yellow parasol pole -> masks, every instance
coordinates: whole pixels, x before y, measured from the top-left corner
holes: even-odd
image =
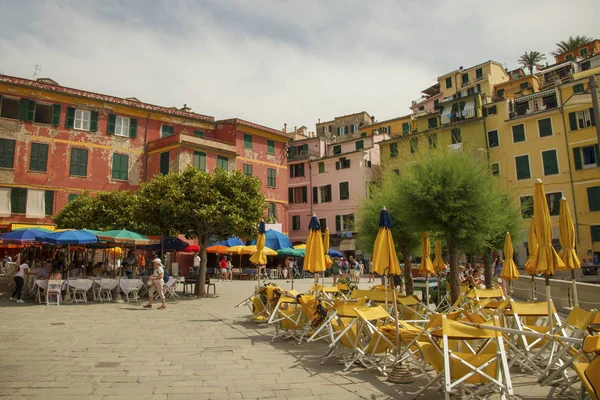
[[[530,225],[528,237],[528,248],[529,256],[525,264],[525,272],[531,276],[531,301],[534,302],[537,300],[535,295],[536,291],[535,276],[535,266],[533,262],[534,255],[537,251],[538,246],[535,231],[535,227],[533,215],[530,221]]]

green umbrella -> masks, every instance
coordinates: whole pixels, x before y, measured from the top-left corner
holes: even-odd
[[[292,256],[295,257],[303,257],[305,253],[296,249],[290,248],[283,248],[278,250],[277,251],[278,255]]]
[[[126,243],[138,245],[150,244],[151,240],[145,236],[132,231],[124,230],[111,230],[97,233],[98,238],[101,240],[105,240],[109,242],[122,243]]]

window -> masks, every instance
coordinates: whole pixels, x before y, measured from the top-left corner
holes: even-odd
[[[488,132],[488,144],[489,148],[499,147],[499,137],[498,132],[497,130],[493,130]]]
[[[88,150],[86,149],[71,148],[70,171],[70,175],[75,176],[87,176],[87,172]]]
[[[478,79],[483,77],[483,72],[482,68],[477,68],[475,72],[476,72],[476,78]]]
[[[589,208],[590,212],[595,211],[600,211],[600,186],[596,186],[592,187],[588,187],[587,190]]]
[[[248,134],[244,134],[244,148],[247,149],[252,149],[252,135]]]
[[[307,186],[304,186],[300,187],[288,188],[288,191],[289,203],[293,204],[298,203],[307,203]]]
[[[19,99],[10,98],[6,97],[0,97],[0,117],[4,118],[15,119],[19,119],[19,114],[20,104]]]
[[[523,219],[528,219],[532,218],[533,214],[533,196],[523,196],[521,197],[520,198],[520,204],[521,214]]]
[[[418,138],[411,138],[410,141],[410,152],[412,153],[416,153],[418,150]]]
[[[271,168],[268,168],[267,171],[267,186],[270,187],[275,188],[276,186],[276,170]]]
[[[523,90],[528,89],[529,85],[529,83],[528,82],[524,82],[520,84],[520,89]]]
[[[27,189],[23,188],[11,188],[11,214],[25,214],[27,206]]]
[[[34,122],[39,123],[51,125],[52,124],[53,112],[53,106],[49,104],[42,104],[30,101],[30,103],[33,103],[35,111],[34,118]]]
[[[591,67],[591,63],[589,62],[591,61],[581,62],[580,67],[581,71],[585,71],[590,69]]]
[[[553,136],[553,131],[552,127],[551,118],[544,118],[546,119],[542,119],[538,120],[538,126],[540,138],[541,137]]]
[[[529,155],[519,156],[515,157],[516,173],[517,180],[530,179],[531,177],[529,161]]]
[[[463,85],[469,83],[469,77],[468,73],[464,73],[463,75],[462,73],[462,81]]]
[[[589,110],[585,110],[577,112],[569,113],[570,124],[571,130],[584,129],[595,125],[593,114],[593,109],[590,108]]]
[[[573,92],[576,93],[583,93],[585,89],[584,90],[584,85],[585,84],[581,83],[573,86]]]
[[[223,156],[217,156],[217,167],[221,168],[227,171],[229,170],[228,163],[228,158]]]
[[[172,136],[174,135],[174,126],[166,125],[163,124],[161,128],[161,138]]]
[[[593,225],[589,228],[591,228],[591,234],[592,242],[599,242],[600,240],[600,225]]]
[[[437,147],[437,140],[438,142],[437,134],[432,134],[428,136],[429,146],[430,149],[436,149]]]
[[[319,224],[321,227],[321,232],[324,234],[326,232],[327,226],[327,219],[325,218],[319,218]]]
[[[325,173],[325,166],[324,162],[319,162],[318,165],[318,173]]]
[[[302,164],[297,164],[289,165],[289,168],[290,178],[299,177],[303,177],[305,176],[304,163],[300,163]]]
[[[248,176],[252,176],[253,174],[253,166],[249,164],[243,164],[243,171],[244,175]]]
[[[272,140],[267,140],[267,154],[275,154],[275,142]]]
[[[546,198],[548,206],[549,211],[551,216],[557,216],[559,215],[560,207],[560,200],[562,197],[562,192],[555,192],[551,193],[546,193]]]
[[[11,139],[0,139],[0,168],[14,168],[14,159],[15,145],[16,141]]]
[[[544,175],[554,175],[559,173],[558,161],[557,156],[557,151],[555,150],[542,151],[542,156]]]
[[[600,153],[598,146],[598,144],[591,146],[577,147],[573,148],[574,161],[575,169],[578,170],[591,168],[595,168],[597,165],[597,158]]]
[[[584,48],[580,49],[580,56],[583,57],[587,56],[588,52],[588,49],[587,48]]]
[[[499,163],[492,163],[490,167],[491,172],[493,176],[500,176],[500,167]]]
[[[362,132],[360,135],[361,138],[366,138],[367,136],[367,132]]]
[[[90,111],[86,110],[75,109],[74,119],[74,123],[73,128],[78,130],[82,130],[89,131],[90,129],[90,123],[91,115]]]
[[[445,81],[446,88],[452,88],[452,79],[451,77],[447,77]]]
[[[453,128],[451,131],[451,136],[452,144],[458,144],[462,143],[461,131],[460,128]]]
[[[124,154],[117,154],[113,154],[112,175],[112,179],[119,180],[128,180],[128,176],[129,156]]]
[[[422,106],[419,106],[418,111],[424,111],[425,108],[424,105],[420,105]]]
[[[355,142],[355,149],[356,151],[363,150],[364,148],[364,141],[362,140]]]
[[[54,203],[54,191],[45,191],[45,215],[49,216],[53,215]]]
[[[268,203],[268,218],[272,219],[277,220],[277,210],[276,203]]]
[[[334,155],[341,154],[341,145],[337,145],[333,146],[333,153]]]
[[[165,175],[169,173],[170,167],[170,157],[169,152],[164,152],[160,153],[160,174]]]
[[[402,124],[402,130],[403,134],[408,134],[410,130],[410,124],[407,122],[406,122]]]
[[[346,231],[350,231],[353,230],[354,226],[354,214],[349,214],[345,215],[336,215],[336,232]]]
[[[119,116],[115,116],[115,133],[113,133],[117,136],[128,137],[129,135],[129,118]]]
[[[565,58],[567,61],[571,61],[573,59],[573,55],[574,54],[570,53],[566,55]]]
[[[396,143],[391,143],[390,146],[390,158],[393,158],[398,156],[398,144]]]
[[[340,200],[346,200],[350,198],[349,187],[349,182],[340,182],[339,185],[339,192]]]
[[[513,141],[513,143],[516,143],[521,142],[526,140],[525,133],[525,129],[523,124],[519,124],[521,125],[516,125],[512,127]]]
[[[296,230],[294,231],[300,230],[301,223],[300,220],[300,216],[292,216],[292,230]]]
[[[486,108],[484,108],[484,116],[487,116],[496,115],[497,111],[497,109],[496,105]]]
[[[193,163],[194,167],[202,171],[206,171],[206,166],[207,156],[205,152],[195,151],[194,152],[193,159]],[[245,172],[245,168],[246,164],[244,164],[244,174]],[[252,171],[250,165],[250,172]]]
[[[313,187],[313,203],[316,204],[328,202],[332,201],[331,189],[331,185],[330,184],[328,185],[316,187]]]
[[[336,170],[350,168],[351,162],[350,164],[350,160],[344,157],[342,157],[336,163]]]
[[[435,117],[433,117],[428,119],[428,129],[430,129],[437,128],[438,124],[437,123],[437,118]]]
[[[74,200],[78,195],[79,194],[69,194],[68,197],[68,202],[70,202]]]
[[[205,136],[205,132],[202,130],[194,130],[194,135],[195,137],[204,138]]]
[[[434,101],[434,110],[438,110],[439,108],[439,100],[437,99],[435,100]]]
[[[36,143],[31,143],[31,150],[29,170],[32,171],[47,172],[48,147],[49,148],[48,144]]]
[[[497,90],[497,97],[500,99],[504,98],[505,89],[504,91],[504,89],[501,89]]]

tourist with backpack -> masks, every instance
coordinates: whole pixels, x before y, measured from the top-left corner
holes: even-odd
[[[164,284],[168,281],[168,272],[166,272],[159,258],[155,258],[153,261],[154,270],[153,274],[149,278],[149,285],[148,294],[149,300],[148,304],[147,304],[142,307],[147,308],[152,308],[152,303],[155,292],[159,294],[162,304],[158,309],[162,309],[166,308],[165,299],[163,288]]]

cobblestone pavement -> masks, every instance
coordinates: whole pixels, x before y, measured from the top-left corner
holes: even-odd
[[[326,344],[317,342],[298,345],[294,342],[280,340],[270,343],[273,327],[250,322],[248,307],[233,308],[253,291],[254,281],[217,282],[218,297],[198,299],[182,296],[179,300],[169,301],[166,310],[142,309],[142,303],[108,303],[67,304],[59,306],[39,306],[30,299],[24,304],[9,303],[7,292],[0,294],[0,338],[2,345],[0,364],[0,397],[14,399],[99,399],[106,400],[129,399],[253,399],[272,398],[296,400],[305,399],[370,399],[409,398],[426,382],[422,379],[411,385],[392,385],[376,373],[357,367],[344,374],[335,359],[320,367],[320,359],[326,352]],[[550,390],[534,385],[534,379],[521,376],[514,383],[516,393],[524,398],[552,398]],[[432,388],[421,399],[440,398],[442,393]],[[311,284],[311,280],[299,280],[295,285],[298,290],[306,290]],[[290,284],[280,281],[283,288]]]

